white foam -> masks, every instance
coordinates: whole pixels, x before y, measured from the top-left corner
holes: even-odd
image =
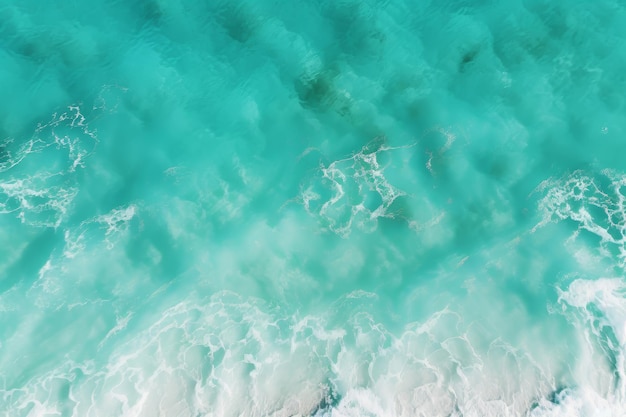
[[[533,409],[528,413],[529,417],[607,417],[622,416],[626,415],[626,409],[623,405],[610,402],[591,389],[582,389],[567,389],[562,391],[555,396],[555,402],[541,399]]]
[[[577,229],[570,238],[570,243],[575,241],[583,230],[597,236],[600,241],[600,246],[596,250],[596,254],[613,259],[616,255],[618,259],[618,265],[622,268],[626,268],[626,197],[623,190],[626,185],[626,176],[605,169],[600,176],[605,178],[595,178],[578,171],[562,179],[552,179],[545,181],[538,187],[537,191],[545,194],[539,204],[539,208],[543,213],[543,219],[533,228],[533,232],[551,222],[556,222],[564,220],[571,220],[577,225]],[[606,187],[602,185],[603,180],[608,180],[610,185]],[[589,254],[581,254],[589,259]]]
[[[107,227],[105,234],[107,236],[127,229],[129,221],[136,215],[137,210],[137,206],[133,204],[126,207],[117,208],[112,210],[108,213],[94,218],[92,221],[103,224]]]
[[[596,280],[585,280],[579,279],[572,282],[566,291],[561,292],[560,297],[562,301],[573,307],[585,310],[590,304],[594,304],[604,313],[605,317],[600,318],[596,317],[586,317],[591,321],[599,320],[604,325],[609,326],[614,330],[622,348],[626,348],[626,285],[620,278],[603,278]]]
[[[130,226],[131,221],[138,215],[139,209],[138,205],[133,204],[116,208],[111,210],[107,213],[90,218],[85,220],[75,227],[65,229],[64,235],[65,245],[63,251],[63,256],[66,260],[75,258],[86,250],[89,243],[95,241],[105,243],[106,247],[110,250],[114,248],[115,244],[126,236]]]
[[[76,187],[72,187],[53,185],[62,181],[56,174],[50,175],[40,174],[19,179],[10,180],[0,183],[0,213],[17,213],[17,217],[24,223],[35,226],[48,227],[57,227],[61,224],[68,209],[78,191]]]
[[[26,224],[41,227],[59,227],[64,220],[70,206],[78,192],[77,180],[73,175],[76,170],[84,167],[86,159],[93,151],[98,140],[96,132],[89,127],[89,120],[82,112],[81,105],[70,105],[65,112],[53,113],[49,121],[38,124],[31,137],[25,140],[7,139],[1,146],[6,149],[0,168],[4,178],[0,183],[0,213],[14,213]],[[96,117],[96,113],[89,116]]]
[[[381,144],[382,139],[378,137],[351,157],[335,161],[327,165],[322,164],[320,168],[321,178],[316,179],[320,184],[309,185],[301,191],[300,200],[309,213],[319,218],[325,227],[343,237],[349,236],[354,228],[369,232],[376,230],[378,219],[382,217],[396,217],[389,209],[397,198],[407,194],[390,183],[384,175],[385,167],[380,165],[379,160],[381,154],[413,146],[397,147],[387,147]],[[368,196],[373,196],[378,202],[367,201]]]
[[[553,379],[527,353],[500,340],[487,343],[450,308],[441,311],[426,321],[409,326],[397,338],[368,313],[367,302],[378,300],[374,293],[357,292],[346,295],[344,303],[365,302],[344,322],[330,326],[327,316],[294,316],[256,300],[229,293],[219,293],[207,300],[187,301],[176,304],[138,333],[122,335],[132,316],[120,316],[100,344],[101,349],[113,335],[119,343],[105,345],[113,348],[104,363],[64,364],[31,380],[22,388],[2,392],[9,409],[67,410],[64,415],[75,417],[114,415],[133,416],[168,415],[271,416],[312,415],[319,417],[377,416],[562,416],[566,415],[585,416],[618,415],[624,408],[618,395],[603,395],[580,373],[577,385],[558,392]],[[588,302],[596,303],[606,314],[608,324],[616,325],[624,322],[624,302],[618,296],[624,286],[614,281],[588,282],[576,281],[560,296],[565,309],[585,310]],[[57,380],[69,385],[69,396],[50,395],[51,384]],[[597,355],[584,360],[597,361]],[[573,320],[586,316],[572,315]]]
[[[573,364],[577,386],[565,390],[557,395],[556,401],[540,401],[538,406],[530,415],[535,416],[617,416],[626,415],[626,367],[624,361],[626,350],[626,283],[621,278],[602,278],[597,280],[576,279],[564,290],[560,290],[559,301],[562,311],[579,331],[581,352],[577,363]],[[616,337],[617,345],[611,342],[611,333]]]

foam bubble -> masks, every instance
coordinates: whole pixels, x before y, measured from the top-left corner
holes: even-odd
[[[332,162],[327,166],[323,164],[320,168],[320,177],[316,178],[315,183],[303,189],[300,198],[306,210],[311,214],[319,218],[323,226],[343,237],[348,237],[354,228],[370,232],[376,230],[378,219],[382,217],[395,218],[398,214],[391,210],[392,205],[399,198],[407,194],[393,185],[388,181],[384,174],[385,168],[379,161],[382,155],[404,147],[395,148],[382,145],[384,139],[378,138],[362,148],[359,152],[350,157]]]
[[[0,162],[0,172],[3,177],[0,181],[0,213],[15,213],[24,224],[40,227],[59,227],[64,221],[71,205],[78,192],[78,182],[76,171],[84,168],[86,160],[93,152],[98,141],[96,131],[89,126],[90,122],[108,110],[103,97],[86,116],[83,105],[77,104],[68,106],[65,111],[53,113],[47,122],[38,123],[31,137],[26,140],[7,138],[0,146],[4,150]]]
[[[551,222],[556,222],[567,220],[572,221],[576,228],[571,236],[570,241],[576,241],[583,231],[596,236],[599,241],[596,254],[611,259],[617,258],[617,265],[623,270],[626,266],[626,177],[612,171],[606,170],[596,177],[577,171],[564,178],[546,180],[536,190],[545,194],[539,204],[539,208],[543,213],[543,220],[532,229],[535,231]]]
[[[108,356],[100,355],[102,362],[66,363],[34,377],[21,388],[5,387],[3,394],[9,410],[66,410],[64,415],[73,416],[125,415],[142,416],[161,414],[238,416],[243,415],[313,415],[318,417],[377,416],[484,416],[521,415],[531,410],[533,402],[537,403],[534,415],[550,407],[540,400],[556,389],[550,379],[527,354],[500,340],[486,343],[454,311],[443,310],[424,322],[407,327],[398,338],[368,313],[366,304],[378,298],[366,292],[351,293],[341,301],[355,308],[347,320],[331,324],[334,309],[329,314],[300,316],[251,298],[245,298],[233,293],[223,292],[206,299],[179,302],[154,318],[138,332],[124,332],[133,316],[119,316],[99,345],[112,347]],[[116,336],[117,344],[106,342]]]
[[[87,249],[88,243],[92,243],[89,247],[93,247],[93,242],[104,242],[109,250],[113,248],[118,241],[123,238],[129,228],[131,220],[136,217],[138,210],[138,206],[134,204],[113,209],[108,213],[96,216],[90,219],[86,219],[77,226],[67,228],[64,233],[65,246],[63,250],[63,257],[67,259],[72,259],[82,253]]]
[[[48,175],[44,174],[25,178],[5,181],[0,183],[0,213],[17,213],[17,217],[24,223],[35,226],[44,227],[58,227],[62,221],[78,191],[76,187],[70,187],[63,185],[63,178],[58,174]]]

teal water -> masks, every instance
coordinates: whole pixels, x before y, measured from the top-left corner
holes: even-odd
[[[0,414],[10,416],[316,416],[624,416],[626,412],[626,7],[621,0],[420,1],[180,1],[143,0],[45,3],[25,0],[0,4]]]

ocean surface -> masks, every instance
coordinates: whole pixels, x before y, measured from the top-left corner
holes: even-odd
[[[0,3],[0,415],[11,417],[198,417],[273,416],[355,417],[626,416],[626,3],[621,0],[439,0],[181,0],[73,1],[7,0]]]

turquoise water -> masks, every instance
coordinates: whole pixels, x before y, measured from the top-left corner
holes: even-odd
[[[622,1],[321,1],[110,1],[46,3],[22,0],[0,4],[0,414],[10,416],[334,416],[624,416],[626,412],[626,7]]]

